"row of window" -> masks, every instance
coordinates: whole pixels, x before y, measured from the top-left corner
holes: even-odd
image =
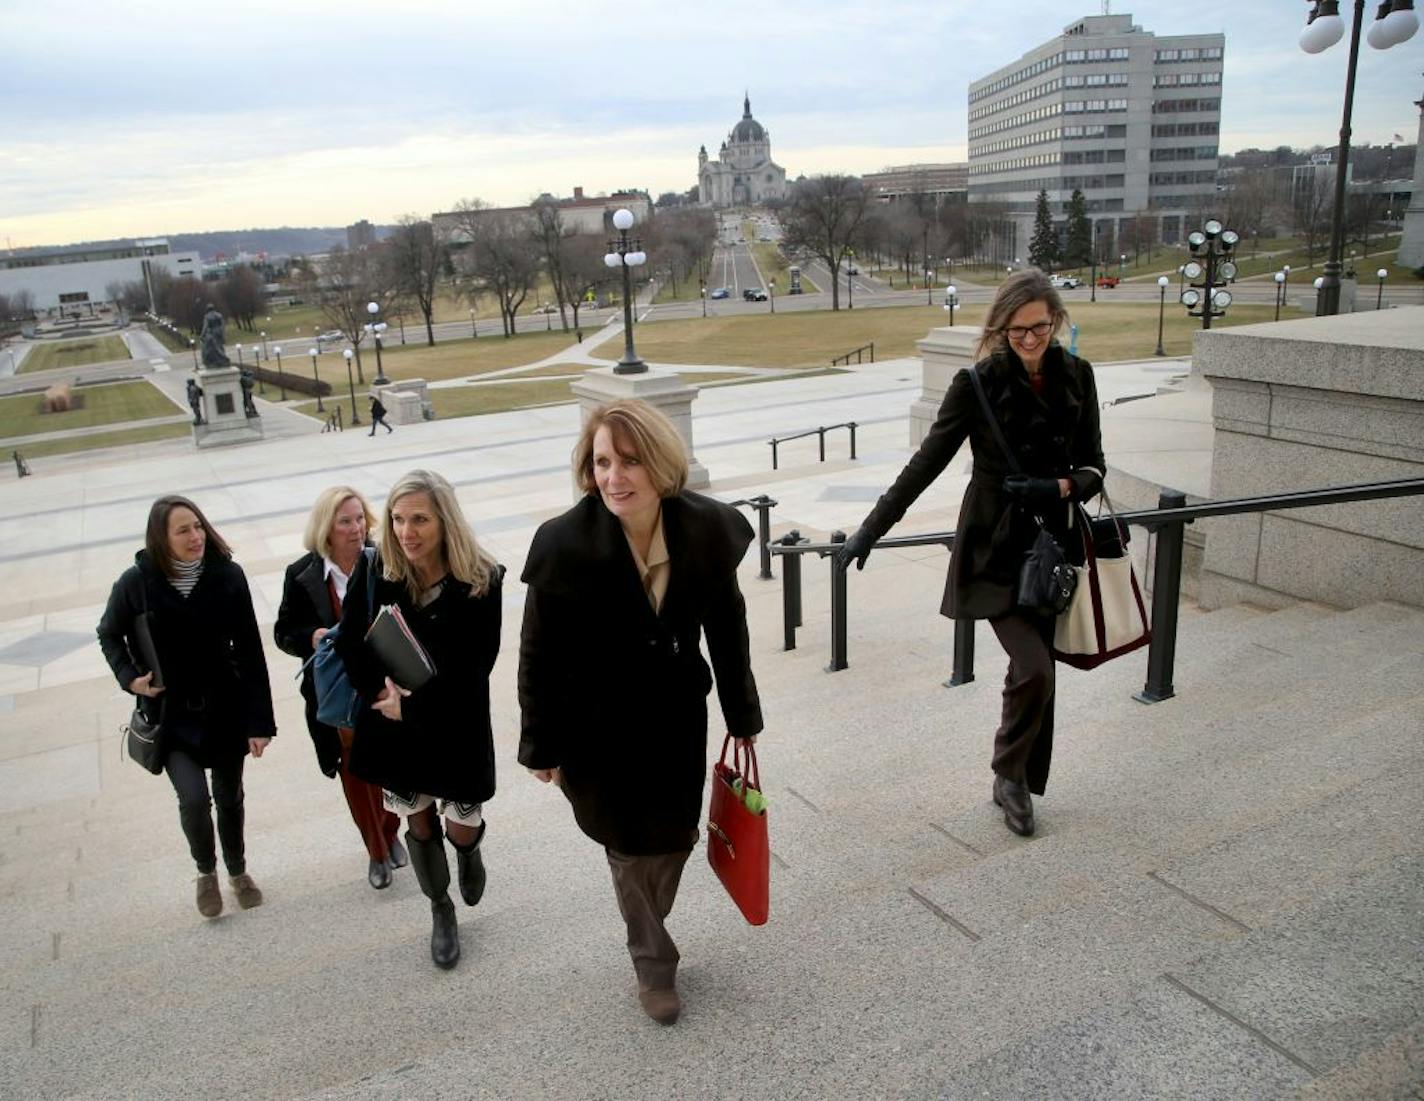
[[[1219,47],[1201,48],[1161,49],[1154,52],[1154,61],[1159,64],[1164,63],[1187,62],[1209,60],[1220,60],[1223,56],[1223,49]]]
[[[990,174],[1019,169],[1060,163],[1060,157],[1058,153],[1036,154],[1024,157],[1002,160],[980,165],[970,164],[968,171],[969,176]]]
[[[1187,194],[1176,194],[1156,195],[1149,197],[1148,208],[1157,209],[1179,209],[1188,207],[1201,200],[1201,193],[1193,195]]]
[[[1115,163],[1125,163],[1125,149],[1096,149],[1077,152],[1063,152],[1061,161],[1066,165]]]
[[[1065,82],[1061,79],[1055,78],[1029,88],[994,103],[970,110],[968,116],[971,123],[977,119],[1009,109],[1023,103],[1060,90]]]
[[[1061,129],[1064,140],[1079,139],[1112,138],[1121,138],[1126,137],[1126,124],[1088,124],[1065,126]]]
[[[972,103],[991,95],[1006,88],[1032,78],[1061,64],[1062,54],[1056,53],[1031,64],[1024,68],[969,93],[969,102]]]
[[[1216,159],[1218,151],[1217,146],[1178,147],[1156,148],[1152,149],[1150,155],[1151,161],[1185,161],[1201,159],[1205,160]]]
[[[1123,86],[1128,85],[1128,74],[1120,72],[1114,73],[1100,73],[1065,76],[1061,81],[1065,87]]]
[[[1220,71],[1198,73],[1170,73],[1153,75],[1153,87],[1191,86],[1196,85],[1217,85],[1221,83],[1222,75]]]
[[[1063,176],[1061,187],[1069,189],[1076,189],[1084,191],[1104,189],[1121,188],[1125,186],[1125,177],[1121,174],[1110,174],[1106,175],[1080,176]]]
[[[969,130],[968,136],[971,141],[978,137],[1014,128],[1032,122],[1056,116],[1062,113],[1063,108],[1061,104],[1053,104],[1026,112]]]
[[[1065,113],[1092,113],[1126,111],[1128,106],[1128,99],[1120,99],[1096,100],[1070,100],[1064,102],[1063,109]]]
[[[1153,113],[1214,112],[1220,110],[1220,99],[1215,97],[1210,99],[1177,99],[1155,100],[1152,107]]]
[[[1149,182],[1152,187],[1186,184],[1214,183],[1218,175],[1215,170],[1192,172],[1167,172],[1150,174]]]
[[[971,158],[983,156],[1009,149],[1057,141],[1061,138],[1061,130],[1054,128],[1002,140],[975,147],[970,154]]]
[[[1129,50],[1123,46],[1116,48],[1098,48],[1083,50],[1069,50],[1064,52],[1063,57],[1066,64],[1109,61],[1126,61],[1129,57]]]
[[[1219,133],[1219,123],[1214,121],[1207,122],[1173,123],[1152,125],[1152,132],[1153,138],[1166,137],[1208,135],[1215,135]]]

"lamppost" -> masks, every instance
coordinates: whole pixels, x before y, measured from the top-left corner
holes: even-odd
[[[197,369],[198,365],[198,360],[195,341],[190,338],[189,340],[190,348],[193,358],[194,369]]]
[[[268,359],[267,350],[267,332],[264,330],[259,332],[262,344],[263,359]]]
[[[348,384],[352,411],[351,420],[352,425],[360,425],[357,409],[352,370],[353,353],[352,349],[348,348],[343,351],[343,355],[348,373]]]
[[[476,312],[473,308],[469,310],[471,322],[472,332],[472,339],[477,339],[476,320]]]
[[[1169,276],[1163,275],[1158,277],[1157,283],[1159,287],[1159,329],[1156,348],[1154,354],[1158,356],[1166,356],[1163,344],[1163,334],[1166,290],[1170,283]]]
[[[855,254],[853,250],[847,248],[845,255],[850,261],[847,265],[847,292],[848,300],[847,309],[853,309],[853,288],[852,273],[854,269],[854,258]]]
[[[933,304],[932,298],[933,290],[933,273],[926,261],[925,278],[927,298],[927,305],[932,306]]]
[[[1366,0],[1355,0],[1352,22],[1332,214],[1330,247],[1321,286],[1317,293],[1316,316],[1336,315],[1339,311],[1340,279],[1352,114],[1361,28]],[[1418,29],[1418,19],[1413,9],[1413,0],[1383,0],[1366,39],[1374,49],[1387,49],[1410,39]],[[1339,14],[1339,0],[1314,0],[1298,42],[1306,53],[1315,54],[1330,48],[1343,37],[1344,27]]]
[[[389,385],[389,380],[384,376],[382,358],[381,334],[386,328],[385,323],[376,320],[381,308],[377,302],[372,301],[367,304],[366,310],[373,320],[365,326],[372,333],[377,357],[377,374],[372,385]]]
[[[1284,271],[1279,271],[1273,276],[1276,287],[1275,314],[1274,320],[1279,321],[1281,308],[1284,298],[1284,285],[1286,277]]]
[[[1184,288],[1185,278],[1184,273],[1185,265],[1179,265],[1178,269],[1179,281],[1179,296]]]
[[[613,226],[618,232],[618,237],[609,239],[609,249],[604,259],[608,268],[621,268],[623,293],[625,347],[624,356],[614,367],[614,373],[621,374],[645,373],[648,367],[637,355],[634,344],[631,268],[640,266],[646,262],[647,257],[641,248],[641,242],[636,239],[630,240],[628,233],[636,221],[633,213],[625,208],[621,208],[612,215]]]
[[[775,314],[775,279],[768,280],[768,294],[770,309],[770,313]]]
[[[1127,258],[1125,254],[1120,254],[1120,270],[1119,277],[1122,278],[1125,274],[1125,266]]]
[[[280,396],[280,400],[284,403],[287,399],[281,365],[282,350],[280,346],[274,346],[273,350],[277,360],[277,379],[279,384]]]
[[[1212,317],[1222,316],[1232,300],[1231,292],[1222,288],[1224,283],[1236,276],[1237,268],[1231,257],[1240,237],[1235,231],[1223,228],[1219,220],[1212,218],[1204,222],[1202,230],[1191,232],[1187,240],[1193,257],[1185,266],[1184,276],[1191,281],[1191,287],[1182,293],[1180,302],[1188,308],[1189,316],[1202,317],[1202,328],[1209,331]]]
[[[957,289],[953,284],[949,284],[946,289],[945,309],[949,311],[950,317],[950,326],[953,327],[954,323],[954,310],[956,305]]]
[[[239,363],[240,371],[244,366],[242,351],[242,347],[239,343],[236,347]]]
[[[702,315],[705,319],[707,315],[707,306],[706,302],[707,288],[704,286],[700,286],[700,294],[702,306]]]
[[[254,367],[257,367],[261,361],[260,350],[257,345],[253,345],[251,349],[254,359]],[[260,394],[265,396],[265,384],[261,374],[257,374],[258,385]]]
[[[1376,310],[1382,309],[1382,298],[1383,286],[1389,274],[1387,268],[1381,268],[1376,271],[1376,276],[1378,280],[1378,288]]]
[[[324,412],[324,408],[320,388],[320,382],[317,367],[318,348],[312,347],[309,351],[311,362],[314,384],[317,400],[317,412]]]

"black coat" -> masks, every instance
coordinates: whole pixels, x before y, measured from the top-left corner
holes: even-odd
[[[499,651],[503,568],[499,567],[484,595],[471,598],[469,585],[447,577],[442,593],[429,605],[418,607],[404,584],[377,578],[373,608],[398,604],[407,624],[433,661],[437,675],[402,701],[402,721],[391,722],[369,705],[384,687],[385,671],[364,641],[371,617],[363,599],[348,599],[344,604],[336,650],[362,700],[351,752],[350,770],[359,777],[401,794],[425,794],[469,804],[487,801],[495,792],[495,762],[489,711],[489,676]],[[365,594],[368,569],[364,555],[352,573],[347,592]]]
[[[166,742],[182,746],[204,764],[247,753],[250,737],[273,737],[276,732],[268,672],[247,581],[241,568],[229,559],[209,553],[199,581],[185,599],[159,571],[145,551],[139,551],[132,566],[116,580],[97,630],[101,649],[119,684],[127,691],[131,682],[148,670],[140,670],[133,635],[134,620],[147,607],[153,618],[153,638],[166,691],[145,707],[159,703]]]
[[[733,507],[687,491],[661,503],[670,574],[661,612],[654,614],[619,520],[593,494],[539,528],[531,545],[523,578],[527,585],[518,681],[522,720],[519,761],[529,768],[559,768],[579,826],[592,839],[625,854],[650,854],[685,850],[695,842],[706,770],[707,697],[714,679],[699,649],[704,630],[726,728],[735,737],[750,737],[763,729],[760,704],[751,667],[745,607],[735,571],[753,536],[750,525]]]
[[[885,534],[948,464],[967,438],[973,454],[972,478],[962,500],[941,611],[951,618],[993,619],[1015,608],[1014,590],[1020,565],[1038,530],[1032,516],[1004,494],[1001,483],[1012,471],[986,420],[966,368],[953,378],[934,424],[893,485],[883,494],[862,525],[876,540]],[[1105,468],[1099,425],[1099,406],[1092,368],[1087,361],[1069,354],[1056,341],[1045,354],[1043,365],[1044,391],[1036,396],[1020,360],[1010,349],[977,363],[989,402],[1024,474],[1035,477],[1069,478],[1074,484],[1072,499],[1084,502],[1100,491]],[[1067,504],[1045,510],[1044,521],[1062,539],[1069,513]]]
[[[333,628],[339,620],[333,609],[325,573],[325,560],[316,552],[309,552],[288,566],[285,574],[282,598],[274,628],[275,642],[282,651],[306,663],[313,655],[312,635],[318,628]],[[318,721],[313,669],[309,666],[303,670],[300,690],[305,702],[305,717],[321,771],[329,777],[334,777],[339,770],[341,759],[340,737],[336,729]],[[364,590],[348,589],[348,597],[353,592],[364,594]]]

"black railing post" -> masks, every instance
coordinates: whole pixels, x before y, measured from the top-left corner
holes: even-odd
[[[850,437],[850,460],[857,460],[856,447],[856,431],[857,427],[856,422],[848,422]]]
[[[874,342],[871,342],[869,346],[872,365],[875,361],[875,349]]]
[[[772,448],[773,460],[773,470],[778,470],[778,440],[774,438],[769,442]]]
[[[831,672],[847,669],[847,569],[832,553],[829,558],[831,582],[831,660],[826,671]],[[847,537],[845,532],[837,530],[831,533],[830,542],[834,544],[844,543]]]
[[[819,462],[825,462],[825,437],[826,429],[823,425],[817,428],[819,447]]]
[[[1185,525],[1184,521],[1173,521],[1156,530],[1156,548],[1154,557],[1151,623],[1153,635],[1149,650],[1147,678],[1142,691],[1133,697],[1143,703],[1155,703],[1174,697],[1173,679]],[[1185,493],[1173,490],[1163,490],[1159,495],[1158,507],[1162,509],[1183,508],[1186,504]]]
[[[970,683],[975,679],[974,668],[975,626],[974,619],[954,619],[953,663],[951,679],[945,683],[945,687],[955,687]]]
[[[764,494],[752,500],[753,507],[758,509],[758,521],[760,552],[760,571],[758,577],[762,580],[773,580],[771,565],[770,538],[770,510],[778,503]]]
[[[801,554],[792,553],[783,555],[783,598],[784,650],[794,650],[796,646],[795,630],[801,625]],[[800,540],[800,531],[793,530],[782,537],[779,542],[786,546],[795,546]]]

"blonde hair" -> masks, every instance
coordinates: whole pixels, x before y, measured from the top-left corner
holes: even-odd
[[[598,493],[593,464],[594,440],[598,430],[606,425],[609,429],[616,449],[623,457],[636,459],[646,468],[655,491],[664,498],[676,495],[685,487],[689,470],[685,444],[673,423],[655,407],[636,399],[621,399],[600,406],[592,412],[580,435],[573,451],[572,464],[577,485],[586,495]]]
[[[394,532],[392,517],[393,508],[400,499],[414,493],[426,493],[441,524],[442,550],[449,573],[458,580],[470,585],[472,597],[485,595],[498,563],[479,546],[449,482],[437,473],[418,469],[405,473],[389,491],[381,524],[380,546],[385,580],[404,582],[412,598],[419,597],[422,587]]]
[[[1007,344],[1006,329],[1010,320],[1018,310],[1035,301],[1043,301],[1050,311],[1053,325],[1048,340],[1055,339],[1069,318],[1061,297],[1043,272],[1035,268],[1022,270],[1007,277],[1001,285],[987,312],[975,353],[976,360],[1003,350]]]
[[[337,513],[348,500],[355,498],[361,505],[368,533],[373,532],[377,522],[369,503],[360,492],[350,486],[333,486],[325,489],[318,495],[307,521],[303,537],[304,548],[325,558],[330,556],[330,534]]]

